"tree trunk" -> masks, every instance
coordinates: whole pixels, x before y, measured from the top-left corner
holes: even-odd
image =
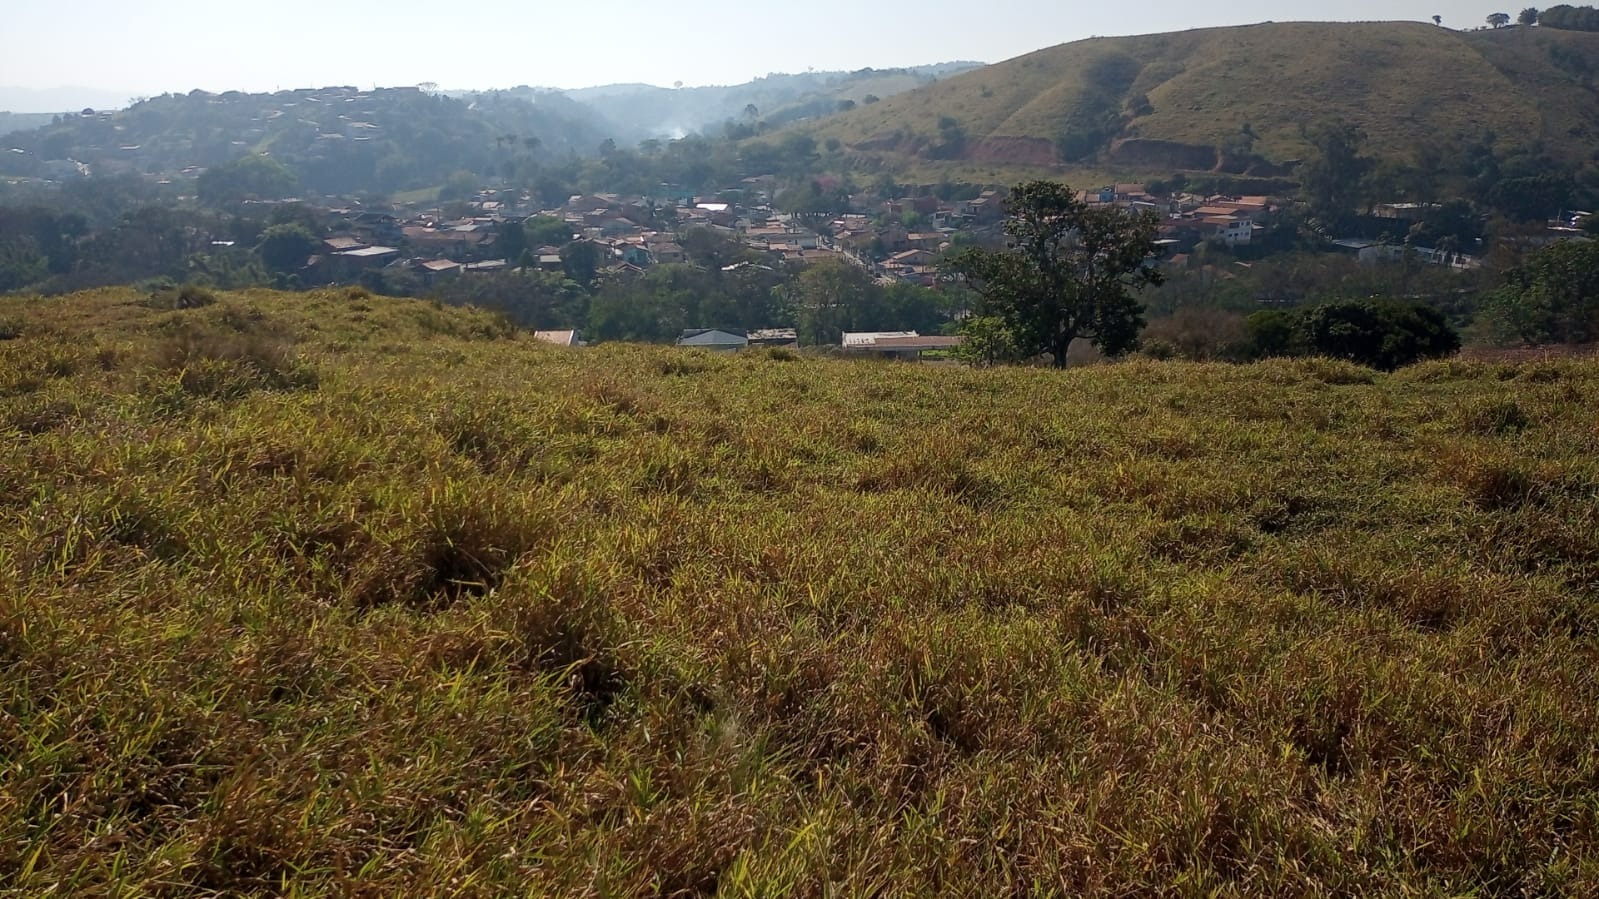
[[[1059,369],[1064,369],[1067,365],[1067,356],[1072,339],[1069,335],[1056,340],[1055,344],[1051,348],[1051,353],[1053,357],[1053,367]]]

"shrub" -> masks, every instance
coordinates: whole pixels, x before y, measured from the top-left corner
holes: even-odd
[[[1483,317],[1492,333],[1503,339],[1535,344],[1558,342],[1585,343],[1599,339],[1599,241],[1561,241],[1532,254],[1523,264],[1506,272],[1504,285],[1485,296]]]
[[[1518,432],[1528,427],[1531,422],[1529,416],[1519,403],[1512,399],[1502,399],[1475,404],[1467,409],[1464,420],[1465,428],[1468,432],[1483,436],[1494,436]]]
[[[155,352],[157,368],[176,376],[176,384],[184,394],[220,399],[234,399],[256,390],[312,390],[320,383],[316,370],[297,356],[292,341],[280,335],[261,333],[220,333],[197,328],[183,330],[158,346]]]
[[[204,307],[216,303],[218,297],[210,290],[199,285],[187,284],[178,290],[176,300],[176,309],[188,309]]]
[[[1168,358],[1179,357],[1194,361],[1234,358],[1241,353],[1241,347],[1248,342],[1246,319],[1238,313],[1215,309],[1186,307],[1179,309],[1171,316],[1152,320],[1145,330],[1143,352],[1153,358]],[[1155,345],[1163,345],[1165,356],[1157,355]]]
[[[174,285],[169,282],[154,282],[145,303],[149,308],[171,310],[184,310],[200,308],[216,303],[218,298],[215,293],[208,288],[197,284]]]
[[[1439,311],[1430,307],[1411,303],[1363,300],[1334,302],[1288,311],[1272,310],[1255,313],[1244,322],[1247,339],[1243,355],[1253,359],[1283,356],[1322,355],[1388,371],[1419,361],[1452,355],[1460,349],[1460,336]]]
[[[983,367],[1022,362],[1027,356],[1002,318],[990,316],[975,316],[965,321],[960,328],[965,341],[954,350],[955,357],[972,365]]]

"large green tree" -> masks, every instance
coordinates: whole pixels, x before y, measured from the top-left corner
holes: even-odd
[[[1138,287],[1162,283],[1161,272],[1147,264],[1153,250],[1158,221],[1151,215],[1131,213],[1111,206],[1089,206],[1067,185],[1046,180],[1020,184],[1010,192],[1005,229],[1010,238],[1007,250],[962,249],[945,262],[946,271],[964,277],[980,296],[978,314],[1002,319],[1020,348],[1030,354],[1049,353],[1056,367],[1065,367],[1069,346],[1079,338],[1089,339],[1101,352],[1114,357],[1133,349],[1144,323],[1142,303],[1133,295]]]
[[[586,288],[592,286],[599,270],[607,261],[604,250],[597,244],[588,240],[574,240],[561,247],[559,253],[567,277]]]
[[[196,192],[200,202],[219,208],[236,205],[246,199],[278,200],[291,194],[298,187],[298,178],[287,166],[275,159],[260,155],[247,155],[207,170],[197,178]]]
[[[889,322],[883,316],[881,288],[866,271],[844,260],[835,258],[822,260],[808,266],[785,288],[784,296],[794,309],[802,342],[811,345],[837,345],[844,331],[881,329],[898,322]]]
[[[1298,174],[1306,197],[1314,214],[1330,228],[1341,228],[1351,216],[1361,201],[1363,181],[1374,162],[1360,153],[1367,136],[1358,126],[1343,121],[1329,121],[1307,130],[1304,136],[1315,150],[1300,167]]]
[[[259,251],[262,261],[274,271],[288,272],[304,264],[317,245],[317,237],[300,223],[272,225],[263,231]]]
[[[560,219],[550,216],[533,216],[522,223],[527,245],[532,248],[552,246],[558,249],[572,240],[572,226]]]
[[[1558,343],[1588,343],[1599,340],[1599,240],[1571,240],[1556,243],[1536,252],[1520,265],[1506,272],[1506,284],[1489,295],[1485,303],[1486,317],[1502,336],[1531,344]]]

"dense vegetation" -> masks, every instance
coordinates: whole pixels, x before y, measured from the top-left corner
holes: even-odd
[[[1243,354],[1256,358],[1279,356],[1317,356],[1344,360],[1388,371],[1423,360],[1451,356],[1460,350],[1460,338],[1440,312],[1425,305],[1387,301],[1345,301],[1319,304],[1291,310],[1264,310],[1251,315],[1246,323],[1251,338]]]
[[[510,154],[533,151],[546,158],[578,151],[591,152],[607,136],[589,111],[557,94],[541,95],[537,104],[487,95],[470,101],[432,95],[413,89],[328,88],[263,94],[194,92],[150,98],[121,111],[61,117],[40,130],[9,135],[8,144],[21,152],[0,157],[0,174],[33,176],[50,160],[76,159],[101,172],[177,172],[192,167],[215,167],[245,156],[266,153],[289,169],[304,189],[332,194],[397,191],[440,185],[456,170],[494,172]],[[538,139],[531,147],[522,142],[530,136]]]
[[[1592,343],[1599,340],[1599,239],[1580,242],[1561,242],[1532,255],[1523,263],[1507,271],[1506,284],[1486,299],[1487,315],[1504,333],[1531,344],[1564,343]]]
[[[341,292],[161,295],[111,290],[57,299],[0,298],[0,658],[0,884],[23,895],[72,894],[1008,895],[1012,894],[1591,895],[1598,891],[1599,573],[1599,364],[1431,362],[1388,375],[1325,360],[1276,361],[1243,367],[1144,362],[1063,372],[899,366],[759,354],[724,357],[629,346],[572,352],[535,343],[481,314]]]
[[[1599,10],[1591,6],[1576,7],[1565,4],[1550,7],[1536,14],[1536,23],[1542,26],[1555,29],[1590,32],[1599,32]]]

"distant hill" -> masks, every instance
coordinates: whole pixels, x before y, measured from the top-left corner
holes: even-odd
[[[51,114],[69,111],[80,111],[85,108],[104,109],[117,109],[127,107],[131,102],[128,92],[75,86],[39,89],[0,85],[0,110],[18,113],[40,113]]]
[[[1056,46],[961,75],[836,116],[807,129],[818,139],[835,138],[861,154],[1043,166],[1077,163],[1141,170],[1213,170],[1272,174],[1276,164],[1299,158],[1308,149],[1300,127],[1339,117],[1362,126],[1369,136],[1368,152],[1381,156],[1407,155],[1422,140],[1445,143],[1494,131],[1502,142],[1541,141],[1547,154],[1572,162],[1586,159],[1599,141],[1599,35],[1519,27],[1465,33],[1416,23],[1272,23],[1132,37],[1098,38]]]
[[[50,113],[22,113],[0,112],[0,135],[39,128],[50,124],[55,116]]]
[[[517,154],[536,154],[544,158],[594,152],[608,134],[589,108],[556,93],[526,100],[496,92],[457,99],[424,93],[412,87],[364,91],[348,86],[259,94],[237,92],[170,94],[142,101],[125,110],[69,115],[59,123],[7,136],[6,144],[23,152],[6,154],[0,160],[2,174],[35,175],[48,171],[51,160],[77,160],[97,175],[125,172],[176,173],[213,166],[250,154],[269,154],[293,170],[305,189],[328,193],[401,191],[437,185],[455,171],[496,172]]]
[[[871,98],[885,98],[932,84],[940,79],[983,67],[981,62],[957,61],[907,68],[775,74],[739,85],[667,88],[644,84],[618,84],[564,91],[565,95],[589,106],[618,128],[617,139],[667,138],[717,128],[729,120],[744,122],[764,121],[770,126],[837,113],[842,106],[861,105]]]

